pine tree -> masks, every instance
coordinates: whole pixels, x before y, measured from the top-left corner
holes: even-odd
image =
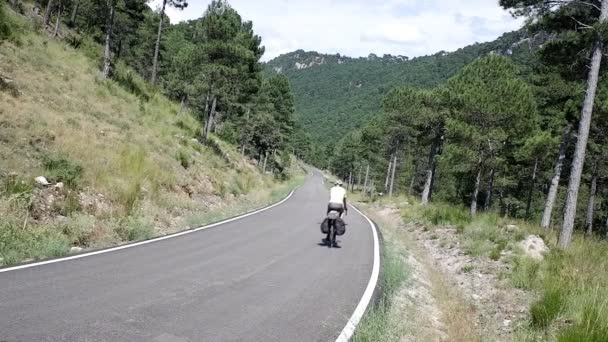
[[[151,84],[155,86],[157,76],[158,64],[162,32],[163,27],[163,23],[165,19],[165,10],[167,5],[182,10],[188,6],[187,0],[162,0],[162,4],[160,13],[160,17],[158,27],[158,31],[154,53],[151,79],[150,80]]]
[[[532,90],[518,75],[518,70],[507,58],[500,56],[490,56],[477,60],[464,68],[456,75],[448,81],[444,96],[456,113],[448,119],[446,124],[450,146],[445,150],[458,170],[471,172],[475,177],[471,194],[470,209],[472,215],[476,213],[482,177],[486,168],[495,171],[499,165],[498,161],[502,150],[509,145],[516,144],[535,123],[536,113],[536,105]]]
[[[586,94],[581,113],[576,145],[572,163],[564,213],[559,239],[559,247],[564,248],[569,246],[573,232],[578,196],[583,169],[592,115],[604,48],[603,43],[603,34],[608,16],[608,0],[594,1],[570,0],[571,1],[532,0],[524,2],[512,0],[500,0],[501,5],[506,8],[512,8],[520,15],[535,16],[545,19],[546,27],[551,28],[556,32],[575,33],[580,23],[593,29],[594,35],[591,41],[591,62],[588,73]],[[575,24],[565,24],[561,18],[574,18]],[[571,34],[565,39],[572,39],[573,35]],[[577,19],[580,14],[584,16]]]

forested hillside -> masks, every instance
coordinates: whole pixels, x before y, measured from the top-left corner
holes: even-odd
[[[81,248],[100,247],[176,231],[261,205],[284,193],[298,169],[290,154],[293,132],[293,96],[285,75],[263,77],[260,59],[264,50],[251,22],[245,21],[226,1],[213,1],[199,19],[172,26],[166,17],[148,7],[146,1],[56,0],[40,1],[0,0],[0,218],[0,264],[14,263],[26,259],[62,255]],[[187,1],[167,0],[164,5],[184,7]]]
[[[476,58],[493,53],[508,55],[520,65],[530,65],[530,51],[536,49],[546,38],[544,34],[528,34],[526,30],[522,30],[505,34],[496,41],[472,45],[450,53],[441,51],[433,55],[410,59],[405,56],[397,56],[385,55],[381,57],[373,55],[363,58],[353,58],[337,55],[327,55],[299,50],[273,59],[266,64],[266,72],[285,74],[289,78],[295,94],[296,120],[311,136],[314,140],[324,142],[324,137],[343,134],[362,125],[382,111],[382,99],[394,86],[405,85],[427,88],[432,87],[444,81]]]

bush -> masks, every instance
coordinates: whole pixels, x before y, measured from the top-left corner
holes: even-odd
[[[25,228],[19,221],[4,218],[0,223],[0,257],[2,261],[0,264],[12,264],[17,263],[29,258],[36,259],[66,255],[70,248],[68,240],[60,231],[46,227],[41,227],[33,229]]]
[[[82,246],[88,246],[90,242],[91,236],[94,230],[96,222],[95,218],[91,216],[87,215],[77,215],[72,217],[70,221],[62,227],[62,231],[66,236],[70,240],[71,244],[74,244]]]
[[[72,216],[73,214],[82,210],[77,192],[68,190],[65,194],[65,196],[62,200],[53,202],[53,211],[63,216]]]
[[[43,160],[43,164],[47,172],[49,172],[48,177],[52,182],[62,182],[70,188],[75,188],[78,186],[78,182],[81,178],[83,170],[81,166],[63,157],[54,157],[44,156]]]
[[[133,216],[130,216],[125,219],[121,221],[119,225],[116,229],[116,232],[123,241],[135,241],[148,239],[154,236],[154,229],[151,222],[146,221],[142,218]]]
[[[188,169],[192,163],[190,157],[186,151],[184,150],[179,150],[177,154],[176,158],[180,163],[183,168]]]
[[[12,37],[11,21],[8,16],[6,12],[5,5],[3,2],[0,2],[0,41],[6,40]]]

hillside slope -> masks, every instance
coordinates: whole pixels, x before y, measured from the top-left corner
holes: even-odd
[[[118,64],[116,81],[102,80],[97,62],[81,51],[97,51],[98,46],[76,50],[62,42],[37,33],[23,33],[15,43],[9,42],[0,43],[0,215],[0,264],[13,263],[24,259],[63,255],[73,247],[100,247],[179,230],[264,204],[286,192],[291,183],[278,183],[271,174],[263,175],[253,161],[242,157],[235,148],[215,138],[205,147],[196,140],[200,131],[200,123],[187,111],[178,114],[179,106],[151,89],[133,72]],[[33,179],[44,175],[50,185],[39,185]],[[296,164],[292,162],[293,174],[297,173]],[[24,26],[28,26],[27,19],[21,18]]]
[[[328,55],[300,50],[280,56],[266,63],[267,73],[280,72],[288,76],[295,94],[296,104],[296,118],[315,140],[331,134],[347,132],[361,125],[380,111],[382,98],[389,90],[398,85],[410,85],[418,87],[432,87],[452,76],[455,72],[478,57],[493,53],[498,53],[510,56],[522,65],[529,63],[530,51],[542,41],[542,35],[530,38],[524,30],[504,34],[493,42],[471,45],[453,52],[439,52],[433,55],[410,59],[404,56],[394,56],[386,55],[382,57],[371,55],[365,58],[351,58],[338,55]]]

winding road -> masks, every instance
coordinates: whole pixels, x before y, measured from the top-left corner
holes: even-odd
[[[319,174],[315,173],[290,198],[267,210],[206,229],[125,248],[55,262],[0,269],[0,342],[77,341],[181,342],[211,341],[331,341],[348,336],[348,323],[354,313],[361,314],[373,289],[378,266],[377,236],[369,221],[355,210],[349,210],[347,233],[340,238],[341,249],[331,249],[319,245],[322,236],[318,227],[325,210],[327,191]]]

